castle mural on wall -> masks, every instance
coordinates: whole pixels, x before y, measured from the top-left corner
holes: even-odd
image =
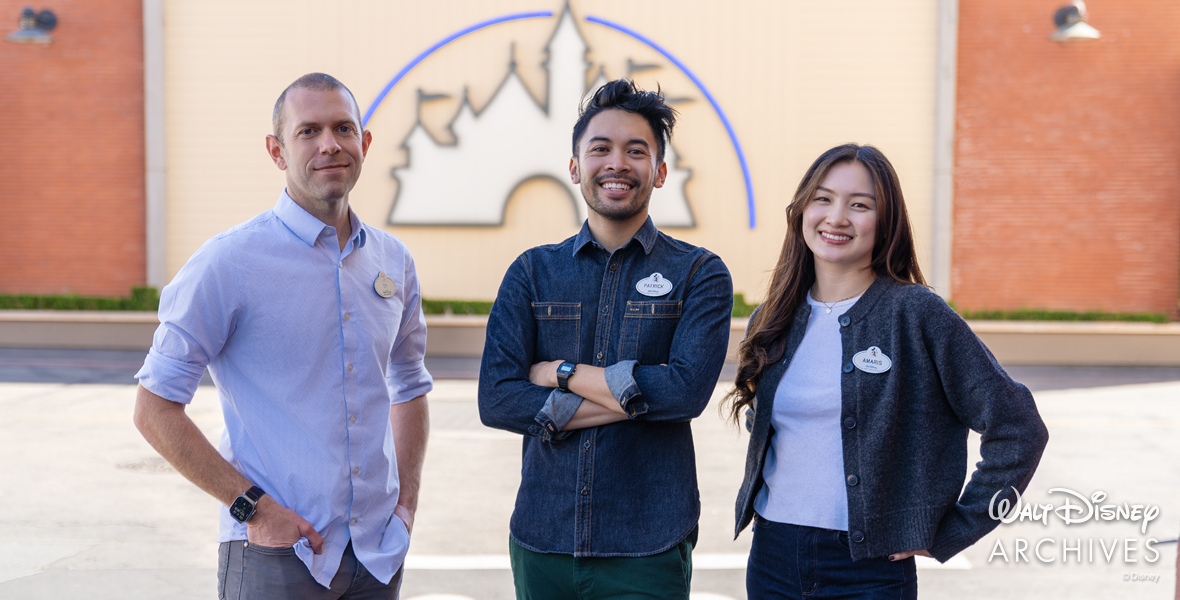
[[[585,59],[588,49],[567,7],[546,47],[547,91],[543,103],[533,97],[517,74],[515,59],[510,62],[508,74],[486,105],[477,113],[465,94],[457,114],[448,127],[453,135],[454,143],[438,143],[418,120],[403,144],[408,162],[391,170],[399,186],[389,220],[390,225],[502,225],[506,205],[518,186],[535,178],[551,179],[565,188],[581,222],[586,216],[586,206],[578,187],[570,182],[567,158],[571,156],[571,135],[582,97],[606,82],[600,67],[595,81],[587,88],[586,75],[593,65]],[[676,150],[669,143],[664,157],[669,169],[664,186],[653,191],[649,214],[657,227],[692,227],[696,226],[683,189],[692,172],[679,166]]]

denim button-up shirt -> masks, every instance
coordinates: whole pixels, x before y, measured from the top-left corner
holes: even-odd
[[[657,231],[649,219],[628,243],[610,254],[595,242],[586,224],[576,236],[559,244],[536,247],[522,254],[508,269],[489,318],[479,384],[479,409],[484,424],[524,435],[522,480],[510,526],[513,540],[532,551],[589,556],[643,556],[661,552],[677,544],[694,528],[700,512],[690,420],[702,414],[716,385],[727,347],[733,296],[730,275],[720,258],[704,249],[685,244]],[[620,422],[561,433],[582,399],[576,395],[529,383],[529,368],[533,363],[560,359],[607,368],[608,386],[631,418]],[[660,296],[641,294],[636,284],[657,274],[672,288]]]
[[[410,542],[405,526],[392,512],[400,495],[389,406],[429,393],[433,382],[423,363],[426,332],[414,262],[403,244],[391,235],[367,226],[351,213],[352,238],[341,251],[336,231],[298,206],[284,191],[273,209],[212,238],[192,256],[161,295],[158,326],[151,350],[137,376],[145,388],[170,401],[189,404],[207,366],[217,386],[226,422],[219,453],[245,477],[312,524],[324,539],[322,554],[315,555],[305,538],[294,545],[295,552],[318,582],[327,588],[337,570],[350,539],[357,557],[374,576],[387,583],[402,564]],[[219,542],[247,539],[246,528],[221,507]],[[395,293],[387,299],[377,294],[373,283],[381,272],[394,281]]]

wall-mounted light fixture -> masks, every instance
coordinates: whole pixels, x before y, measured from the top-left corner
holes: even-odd
[[[53,40],[50,32],[57,26],[57,19],[54,13],[48,9],[37,13],[31,7],[27,7],[22,10],[19,21],[20,29],[9,34],[5,39],[10,42],[19,43],[50,44]]]
[[[1071,4],[1060,8],[1054,14],[1054,22],[1057,28],[1050,38],[1053,42],[1070,42],[1093,41],[1101,38],[1101,33],[1095,28],[1085,22],[1087,14],[1085,3],[1081,0],[1077,0]]]

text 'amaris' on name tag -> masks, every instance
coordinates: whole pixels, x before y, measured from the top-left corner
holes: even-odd
[[[637,291],[646,296],[651,297],[656,297],[668,294],[673,289],[673,283],[666,279],[659,273],[654,273],[648,277],[640,280],[636,284]]]
[[[887,356],[876,346],[873,346],[868,349],[855,354],[852,361],[856,368],[869,373],[882,373],[888,371],[891,367],[891,359]]]

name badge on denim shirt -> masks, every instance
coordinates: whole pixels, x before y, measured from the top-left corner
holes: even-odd
[[[393,296],[396,290],[395,282],[391,279],[383,272],[379,272],[374,284],[374,288],[377,294],[382,297],[387,299]]]
[[[859,369],[868,373],[883,373],[887,371],[891,368],[891,359],[887,356],[875,345],[866,350],[856,353],[853,358],[853,364]]]
[[[636,284],[637,291],[646,296],[651,297],[656,297],[668,294],[673,289],[673,283],[666,279],[659,273],[654,273],[648,277],[640,280]]]

